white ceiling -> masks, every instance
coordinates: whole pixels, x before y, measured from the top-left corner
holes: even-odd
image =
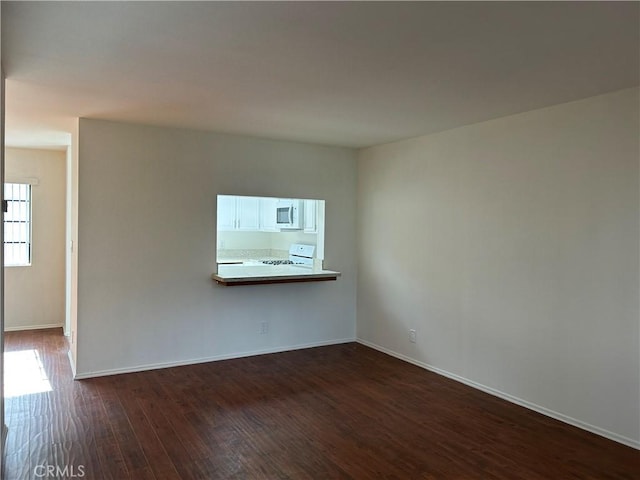
[[[379,144],[639,85],[640,3],[632,2],[192,2],[2,2],[2,61],[7,80],[6,98],[7,144],[58,144],[69,141],[69,118],[86,117],[183,127],[353,147]]]

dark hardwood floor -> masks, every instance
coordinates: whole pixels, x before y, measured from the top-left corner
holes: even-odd
[[[53,390],[11,397],[6,399],[6,417],[9,428],[6,457],[6,480],[43,478],[126,479],[383,479],[640,479],[640,452],[538,414],[357,344],[349,344],[73,382],[67,358],[67,345],[59,329],[5,334],[7,352],[37,349]],[[57,469],[57,476],[40,477],[47,465]]]

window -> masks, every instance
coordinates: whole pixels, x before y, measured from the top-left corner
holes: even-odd
[[[22,183],[5,183],[4,188],[4,198],[7,202],[7,211],[4,217],[4,253],[5,265],[10,266],[27,266],[31,264],[31,185]]]

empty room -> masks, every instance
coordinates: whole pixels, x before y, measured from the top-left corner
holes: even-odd
[[[0,2],[2,241],[0,288],[2,472],[3,480],[64,479],[458,479],[640,479],[640,2]]]

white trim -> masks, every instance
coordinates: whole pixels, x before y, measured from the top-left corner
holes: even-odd
[[[106,376],[167,368],[205,363],[231,359],[289,351],[332,345],[355,342],[356,338],[338,339],[290,346],[271,348],[223,355],[172,362],[168,362],[153,364],[141,365],[133,367],[121,368],[82,373],[74,375],[74,379],[78,380]]]
[[[4,181],[5,183],[28,184],[32,186],[39,186],[39,179],[34,177],[22,177],[9,175],[6,176]]]
[[[420,361],[416,360],[373,343],[362,339],[357,339],[356,342],[417,366],[490,394],[555,419],[609,439],[636,449],[640,450],[640,441],[626,437],[565,415],[538,405],[468,379],[458,375]]]
[[[71,369],[72,371],[73,378],[76,379],[76,368],[72,353],[70,349],[67,351]]]
[[[4,331],[7,332],[18,331],[35,330],[44,329],[59,328],[63,328],[63,324],[46,324],[42,325],[38,325],[16,326],[12,326],[10,327],[5,325]]]
[[[5,451],[6,445],[6,441],[8,434],[8,429],[7,425],[3,423],[2,426],[2,452],[4,452],[2,456],[2,458],[3,462],[6,456],[6,449]]]

